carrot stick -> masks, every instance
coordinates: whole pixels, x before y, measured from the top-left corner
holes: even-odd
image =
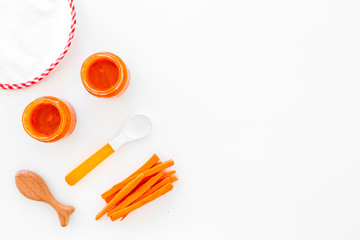
[[[179,179],[175,176],[170,176],[172,177],[168,177],[159,182],[158,182],[154,185],[139,198],[134,202],[134,203],[139,201],[143,199],[151,194],[155,192],[159,189],[164,186],[168,183],[172,183],[178,180]]]
[[[165,194],[171,190],[172,190],[173,186],[171,183],[167,183],[167,184],[159,189],[155,192],[138,202],[134,204],[120,210],[110,215],[111,220],[114,221],[125,215],[126,215],[133,211],[150,202]]]
[[[123,201],[116,207],[111,210],[107,213],[108,216],[112,213],[120,210],[121,209],[126,207],[132,203],[139,198],[147,191],[162,177],[163,173],[160,172],[142,185],[134,192],[132,194],[128,195],[126,199]]]
[[[158,161],[158,162],[151,167],[151,168],[156,166],[162,163],[162,161]],[[147,170],[146,168],[145,170]],[[149,167],[149,169],[150,169],[150,168]],[[140,171],[140,173],[141,173],[141,172]]]
[[[159,182],[159,181],[154,185],[139,198],[131,204],[136,204],[134,203],[138,202],[151,194],[159,189],[163,186],[170,182],[172,183],[178,180],[179,179],[175,176],[172,176],[168,177]],[[125,218],[126,218],[128,214],[122,217],[121,221]]]
[[[134,177],[140,173],[151,168],[152,167],[159,161],[159,158],[155,153],[147,162],[132,174],[121,182],[113,186],[112,188],[101,195],[103,199],[107,198],[111,195],[118,191],[122,188],[134,178],[132,177]],[[114,190],[115,189],[117,190]]]
[[[178,180],[178,177],[176,176],[170,176],[170,179],[171,183],[172,183]]]
[[[141,181],[144,178],[144,174],[139,174],[136,178],[129,182],[125,187],[121,189],[111,201],[97,214],[95,219],[97,220],[101,218],[104,214],[117,204],[117,202],[121,200],[137,186]]]
[[[174,170],[167,172],[163,172],[163,176],[157,181],[157,183],[165,179],[166,178],[171,176],[177,172]],[[119,190],[118,191],[114,193],[108,197],[107,197],[104,199],[106,203],[109,203],[111,200],[116,194]],[[144,178],[140,184],[138,185],[140,185],[144,182],[148,181],[151,177],[154,177],[152,176],[150,177]],[[160,161],[153,166],[155,166],[163,162]]]
[[[165,179],[166,178],[171,176],[177,172],[174,170],[172,171],[167,172],[163,172],[162,171],[163,175],[156,183],[157,183]],[[153,175],[144,178],[141,183],[143,183],[147,181],[151,178],[155,176],[157,174],[153,174]]]
[[[154,185],[137,200],[138,201],[139,201],[150,195],[155,192],[163,186],[164,186],[168,183],[170,183],[170,179],[169,177],[165,179],[158,183]]]
[[[112,198],[120,191],[118,191],[114,193],[108,197],[104,199],[106,203],[108,203],[112,200],[110,199],[114,199]]]
[[[140,184],[144,184],[142,183],[146,182],[151,178],[155,176],[158,172],[154,173],[156,174],[152,174],[150,175],[145,177]],[[153,168],[158,165],[164,162],[160,161],[159,162],[155,164],[152,168]]]
[[[158,164],[159,158],[156,154],[152,154],[154,155],[144,164],[137,170],[132,174],[127,178],[129,178],[139,174],[148,169],[149,169]]]
[[[135,178],[133,177],[129,178],[128,178],[119,183],[115,185],[110,189],[102,194],[101,196],[103,199],[107,198],[113,194],[117,192],[125,186],[132,180]]]
[[[154,167],[144,171],[143,174],[146,176],[144,177],[150,176],[154,174],[158,174],[157,173],[162,171],[174,165],[174,161],[173,160],[169,160],[167,161],[166,161],[156,166],[154,166]]]
[[[160,182],[159,182],[154,185],[139,198],[132,203],[131,205],[136,203],[140,201],[151,194],[155,192],[162,187],[168,183],[170,183],[170,178],[168,177],[164,179]],[[129,214],[127,214],[122,217],[121,221],[125,219],[128,215]]]
[[[147,177],[158,173],[175,164],[173,160],[169,160],[154,166],[154,167],[147,170],[143,171],[143,174]],[[102,194],[102,198],[106,198],[108,197],[117,191],[118,191],[122,188],[129,182],[135,178],[137,176],[133,176],[133,177],[125,179],[125,180],[115,185],[110,189],[104,193]]]
[[[165,179],[166,178],[171,176],[175,174],[177,172],[175,170],[171,170],[173,171],[163,172],[163,176],[157,181],[159,182]]]
[[[155,185],[154,185],[139,198],[135,201],[132,204],[139,201],[153,193],[168,183],[172,183],[178,180],[177,176],[170,176],[162,180],[163,177],[158,180]]]
[[[143,183],[147,181],[156,174],[152,174],[154,175],[147,176],[143,179],[141,183]],[[160,161],[158,161],[155,165],[150,168],[148,169],[150,169],[164,162]],[[132,176],[131,176],[126,179],[130,179],[136,176],[136,175]]]
[[[154,185],[139,198],[132,203],[133,204],[137,203],[138,202],[151,194],[155,192],[162,187],[166,185],[166,184],[171,182],[169,177],[166,178],[159,182]],[[127,214],[122,217],[121,221],[126,217],[127,217],[128,214]]]
[[[172,166],[170,165],[174,163],[171,163],[172,160],[170,160],[165,162],[165,165],[163,165],[159,166],[159,170],[158,168],[154,168],[163,163],[160,161],[159,160],[160,164],[155,164],[154,167],[145,171],[144,170],[145,178],[140,182],[139,186],[140,185],[146,182],[157,174],[161,171],[166,169],[168,165],[169,166]],[[171,171],[170,175],[171,174],[177,171]],[[157,180],[159,181],[163,179],[163,177],[162,177],[162,179]]]

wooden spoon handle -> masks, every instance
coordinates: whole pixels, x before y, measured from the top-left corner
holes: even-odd
[[[68,223],[69,219],[71,215],[75,209],[71,206],[64,205],[55,200],[53,196],[47,186],[45,182],[40,176],[35,173],[30,171],[23,170],[16,173],[15,179],[16,185],[19,191],[26,197],[32,200],[45,202],[52,206],[58,214],[61,226],[65,227]]]
[[[54,208],[58,215],[61,226],[64,227],[68,225],[69,219],[72,213],[74,212],[75,208],[71,206],[65,205],[60,203],[55,200],[50,203],[49,204]]]

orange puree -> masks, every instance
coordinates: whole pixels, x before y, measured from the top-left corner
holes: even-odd
[[[90,67],[89,71],[88,80],[89,84],[93,87],[100,90],[106,90],[110,88],[115,85],[118,79],[119,75],[119,70],[118,68],[113,62],[106,59],[99,59],[91,66]]]
[[[31,116],[31,124],[34,130],[35,131],[42,135],[46,135],[47,136],[51,135],[56,132],[57,129],[59,128],[61,119],[59,111],[56,107],[50,104],[38,104],[34,109]]]
[[[23,126],[26,132],[33,138],[43,142],[54,142],[59,140],[66,136],[70,135],[73,131],[75,127],[76,123],[76,115],[74,110],[70,104],[63,100],[53,97],[42,97],[37,99],[32,102],[25,108],[22,119]]]
[[[94,96],[107,98],[122,94],[127,88],[129,84],[130,78],[128,70],[125,64],[120,57],[112,53],[106,52],[100,52],[92,55],[87,58],[84,62],[81,69],[81,76],[82,82],[86,90]]]

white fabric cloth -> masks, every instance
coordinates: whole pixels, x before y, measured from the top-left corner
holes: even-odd
[[[0,83],[21,83],[33,79],[38,76],[54,62],[62,52],[67,42],[71,24],[71,9],[70,11],[68,0],[0,0]]]

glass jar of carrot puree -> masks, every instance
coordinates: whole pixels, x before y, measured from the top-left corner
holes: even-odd
[[[33,138],[42,142],[54,142],[59,140],[71,134],[75,128],[76,122],[76,116],[75,112],[73,108],[70,104],[65,101],[55,97],[46,96],[37,99],[30,103],[25,109],[23,113],[22,120],[23,126],[26,132]]]
[[[84,62],[81,69],[81,76],[82,82],[86,90],[93,95],[98,97],[109,98],[118,95],[122,94],[127,88],[129,84],[130,78],[129,72],[125,64],[121,58],[114,54],[109,52],[100,52],[92,55],[87,58]]]

